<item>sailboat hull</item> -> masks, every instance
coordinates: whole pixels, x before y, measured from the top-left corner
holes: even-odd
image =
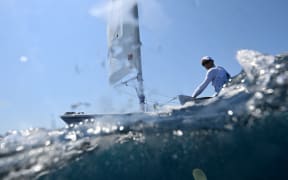
[[[149,121],[157,119],[158,120],[164,120],[171,119],[169,118],[175,119],[175,114],[184,110],[185,112],[185,107],[184,109],[180,108],[183,110],[176,110],[169,112],[161,112],[163,113],[155,112],[136,112],[132,113],[110,114],[86,114],[83,112],[66,112],[64,115],[60,116],[63,121],[67,124],[77,124],[81,122],[96,121],[100,120],[109,121],[125,121],[128,119],[133,119],[134,123],[136,121],[141,121],[145,120]],[[184,95],[179,95],[178,98],[181,104],[183,105],[187,102],[192,102],[195,104],[200,104],[208,101],[212,97],[205,97],[194,99],[192,97]]]
[[[93,119],[95,118],[95,115],[93,114],[75,113],[77,112],[66,112],[64,115],[60,116],[61,118],[65,123],[69,125],[70,124],[76,124],[81,122],[85,122],[83,121]]]
[[[170,116],[167,114],[159,114],[155,115],[155,114],[144,113],[142,112],[136,113],[116,114],[87,114],[75,112],[66,112],[64,115],[60,116],[63,121],[67,124],[69,125],[72,124],[77,124],[81,122],[85,122],[102,120],[102,119],[106,121],[124,121],[128,119],[133,119],[133,121],[141,121],[150,120],[158,118],[162,116]]]

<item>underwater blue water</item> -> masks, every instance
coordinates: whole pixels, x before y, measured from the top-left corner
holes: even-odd
[[[50,130],[38,128],[8,132],[0,138],[0,179],[95,179],[106,180],[115,179],[120,180],[124,179],[151,180],[188,180],[221,179],[238,180],[288,179],[287,167],[288,161],[288,105],[288,55],[283,54],[278,56],[265,55],[251,50],[240,50],[237,55],[239,62],[243,68],[242,72],[228,83],[216,98],[200,103],[188,103],[183,106],[166,109],[158,119],[151,115],[151,120],[140,122],[133,121],[133,116],[118,121],[106,119],[91,121],[61,129]]]

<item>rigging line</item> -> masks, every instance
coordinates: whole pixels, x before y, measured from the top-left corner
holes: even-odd
[[[146,98],[146,103],[147,105],[152,104],[156,104],[156,103],[160,106],[162,106],[166,104],[170,103],[177,98],[177,96],[172,98],[167,101],[163,103],[157,103],[157,102],[156,100],[152,100],[150,99],[149,101],[149,95],[147,99]],[[135,98],[135,94],[133,92],[133,94],[126,91],[122,89],[117,89],[122,93],[128,95],[131,97]]]
[[[177,97],[179,96],[176,96],[170,99],[170,100],[165,103],[167,103],[171,102],[179,98]]]
[[[138,76],[134,77],[133,77],[125,81],[123,81],[118,84],[116,84],[118,85],[114,87],[119,87],[124,85],[124,86],[133,88],[136,92],[138,97],[140,97],[139,94],[140,96],[139,88],[140,87],[138,87],[134,84],[129,84],[129,82],[131,82],[133,80],[138,79]]]
[[[118,89],[118,91],[119,91],[124,94],[128,95],[132,97],[136,97],[135,96],[134,92],[133,94],[123,90]]]
[[[134,94],[130,93],[129,92],[119,88],[118,91],[120,91],[122,93],[127,95],[136,99],[135,94],[133,93]],[[139,95],[138,92],[138,88],[134,86],[134,87],[128,85],[126,86],[133,88],[137,93],[137,97]],[[146,98],[145,100],[145,104],[149,105],[148,104],[147,102],[148,102]]]
[[[157,101],[148,100],[149,102],[155,104],[153,105],[157,104],[158,106],[162,106],[166,105],[170,103],[176,104],[177,103],[172,101],[174,101],[179,98],[177,97],[179,96],[176,96],[172,98],[167,101],[162,103],[158,103]]]
[[[153,93],[156,94],[159,96],[166,97],[164,98],[169,98],[169,100],[165,102],[161,103],[158,103],[160,101],[156,100],[150,100],[152,99],[148,97],[151,95],[146,95],[146,104],[151,104],[149,103],[154,104],[156,103],[161,106],[162,106],[166,104],[171,103],[179,97],[177,96],[172,97],[170,96],[162,95],[158,93]],[[135,85],[131,85],[127,83],[129,80],[124,82],[123,82],[117,85],[119,86],[116,87],[120,87],[120,85],[125,85],[125,86],[133,88],[137,93],[138,91],[138,90],[136,86]],[[119,88],[118,90],[123,93],[130,96],[131,97],[135,97],[135,95],[124,90]],[[176,104],[176,102],[175,102],[172,104]],[[149,91],[149,88],[145,88],[148,89]],[[131,80],[132,79],[134,78],[129,79]],[[154,99],[156,99],[155,97]]]
[[[178,98],[178,96],[176,96],[163,103],[159,103],[156,101],[149,100],[149,99],[150,98],[146,99],[145,103],[147,108],[150,106],[151,107],[153,107],[154,111],[164,106],[170,104],[168,103],[173,104],[171,103],[176,104],[176,102],[172,102]],[[122,90],[119,89],[120,92],[122,92],[122,93],[134,98],[135,98],[135,94],[133,92],[133,94],[126,91],[122,89]]]
[[[175,97],[171,97],[159,98],[155,97],[153,98],[154,102],[161,102],[169,103],[175,100],[176,99],[177,99],[176,95]],[[150,99],[152,99],[151,97]],[[163,104],[165,103],[161,103]]]
[[[152,106],[154,110],[154,111],[158,111],[159,109],[160,108],[161,108],[169,103],[170,103],[177,99],[179,97],[177,96],[174,97],[170,99],[170,100],[165,103],[162,103],[162,104],[155,102],[157,103],[153,103],[153,106]],[[172,103],[175,104],[176,104],[176,102]]]
[[[154,97],[154,100],[147,100],[147,102],[154,104],[159,104],[157,105],[163,106],[169,104],[175,104],[178,102],[172,102],[174,101],[179,98],[177,97],[179,96],[175,96],[175,97],[168,98],[170,99],[166,101],[162,101],[156,100]]]
[[[162,106],[166,104],[170,103],[176,100],[177,98],[178,100],[178,96],[176,96],[172,98],[171,99],[164,103],[162,103]]]
[[[115,86],[116,88],[124,85],[125,86],[130,87],[135,89],[138,95],[138,88],[133,84],[129,84],[130,81],[131,83],[131,81],[136,79],[137,77],[138,76],[134,77],[133,77],[125,81],[121,82]],[[151,96],[149,97],[153,96],[157,96],[171,99],[175,98],[175,97],[164,95],[161,93],[147,93],[147,91],[154,91],[152,90],[154,89],[145,87],[146,95],[146,97],[149,96],[147,97]],[[148,94],[152,94],[153,95],[148,95]],[[131,93],[130,96],[132,96]]]
[[[129,86],[128,83],[133,80],[137,79],[137,75],[136,77],[133,77],[127,80],[120,83],[120,84],[124,85]]]
[[[151,93],[151,94],[155,94],[155,97],[157,95],[157,96],[165,97],[165,98],[175,98],[171,96],[165,95],[161,93]],[[153,89],[148,87],[148,88],[146,87],[145,89],[146,89],[146,92],[149,91],[153,92]],[[147,94],[148,94],[148,93]],[[150,94],[150,93],[149,93]]]

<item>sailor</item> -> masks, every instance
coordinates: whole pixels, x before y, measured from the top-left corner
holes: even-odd
[[[215,95],[213,96],[217,96],[220,91],[225,83],[229,81],[230,75],[223,67],[219,66],[215,66],[214,61],[211,57],[207,56],[205,56],[201,58],[201,63],[203,67],[207,70],[206,76],[204,80],[194,91],[192,95],[193,99],[194,99],[201,94],[208,85],[211,81],[213,86],[215,91]]]

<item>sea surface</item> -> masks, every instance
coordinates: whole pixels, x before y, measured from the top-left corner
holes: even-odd
[[[0,142],[0,179],[36,179],[71,180],[75,179],[123,180],[203,180],[207,179],[216,180],[261,180],[288,179],[288,61],[288,54],[274,55],[267,55],[251,50],[239,50],[236,56],[243,70],[226,85],[217,97],[203,102],[196,102],[187,103],[183,106],[167,107],[155,114],[151,114],[151,120],[139,121],[133,121],[133,116],[123,116],[125,120],[105,119],[90,121],[64,128],[52,130],[37,128],[14,131],[1,135]]]

